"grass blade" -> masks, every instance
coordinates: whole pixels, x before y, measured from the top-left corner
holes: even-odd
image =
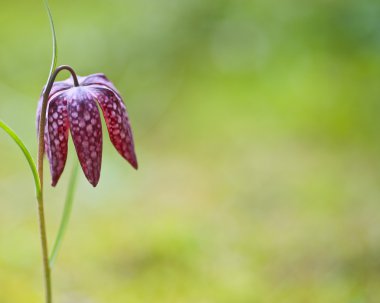
[[[49,260],[50,268],[53,268],[56,259],[64,237],[66,231],[70,216],[72,208],[74,196],[76,188],[76,183],[78,171],[78,162],[76,162],[71,175],[68,187],[65,203],[60,225]]]
[[[33,175],[35,184],[36,193],[37,197],[41,195],[41,189],[40,182],[36,166],[34,161],[29,151],[24,144],[20,138],[5,122],[0,119],[0,128],[2,128],[14,141],[19,147],[22,151],[26,159],[27,160]]]
[[[50,77],[55,69],[56,69],[58,52],[56,35],[55,30],[55,28],[52,15],[48,2],[48,0],[44,0],[44,3],[48,14],[49,20],[52,36],[52,45],[53,49],[52,54],[52,60],[49,75],[49,77],[48,82],[50,78]]]

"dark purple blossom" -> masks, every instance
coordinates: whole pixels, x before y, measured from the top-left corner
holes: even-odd
[[[119,93],[112,83],[102,74],[94,74],[84,77],[78,77],[79,86],[75,86],[72,77],[64,81],[55,82],[49,94],[46,117],[45,136],[45,151],[49,160],[52,179],[52,186],[56,185],[64,169],[67,157],[68,145],[68,135],[70,130],[78,157],[85,176],[93,186],[97,185],[100,177],[102,154],[102,132],[101,121],[98,106],[99,105],[103,113],[111,141],[119,153],[136,169],[138,165],[135,153],[132,132],[125,106]],[[40,120],[42,101],[43,97],[41,95],[37,111],[37,126]]]

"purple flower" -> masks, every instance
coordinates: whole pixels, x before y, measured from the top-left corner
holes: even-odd
[[[75,86],[72,77],[64,81],[55,82],[49,94],[46,117],[45,136],[45,150],[49,161],[52,178],[52,186],[56,185],[64,169],[67,157],[69,128],[71,133],[74,144],[83,172],[90,183],[95,187],[98,183],[101,169],[102,151],[102,132],[101,121],[98,106],[99,105],[103,113],[111,141],[119,153],[136,169],[138,165],[135,153],[132,132],[125,106],[119,93],[112,83],[108,80],[104,74],[95,74],[84,77],[78,77],[79,86]],[[37,129],[40,120],[42,101],[43,97],[41,96],[37,110]]]

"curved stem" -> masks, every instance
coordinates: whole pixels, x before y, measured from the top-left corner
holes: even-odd
[[[76,162],[71,175],[66,198],[65,203],[64,210],[62,216],[60,225],[52,251],[49,260],[51,270],[53,267],[64,237],[66,231],[70,216],[72,208],[73,200],[75,192],[78,169],[78,162]]]
[[[38,136],[38,158],[37,165],[41,188],[41,193],[38,198],[38,207],[39,221],[41,242],[42,248],[44,271],[45,282],[46,296],[46,303],[52,303],[51,276],[51,270],[49,262],[49,255],[47,239],[46,232],[46,226],[44,212],[43,187],[43,163],[45,142],[44,141],[44,134],[46,119],[47,106],[49,95],[53,86],[55,80],[59,72],[63,70],[68,70],[72,75],[75,87],[79,85],[76,75],[73,69],[69,66],[63,65],[54,70],[54,72],[50,74],[49,79],[44,92],[43,96],[43,100],[40,119],[39,123]]]

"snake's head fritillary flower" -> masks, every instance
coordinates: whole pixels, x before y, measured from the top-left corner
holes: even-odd
[[[84,77],[78,77],[79,86],[75,86],[72,78],[62,81],[55,82],[49,94],[46,116],[45,137],[45,150],[49,161],[52,178],[52,186],[56,185],[64,169],[67,157],[69,129],[83,171],[89,182],[95,187],[98,183],[100,177],[102,154],[102,128],[98,104],[101,109],[106,123],[110,139],[117,151],[136,169],[138,165],[135,153],[132,132],[126,108],[119,93],[112,83],[108,80],[104,74],[94,74]],[[37,129],[39,124],[43,97],[41,96],[37,110]]]

